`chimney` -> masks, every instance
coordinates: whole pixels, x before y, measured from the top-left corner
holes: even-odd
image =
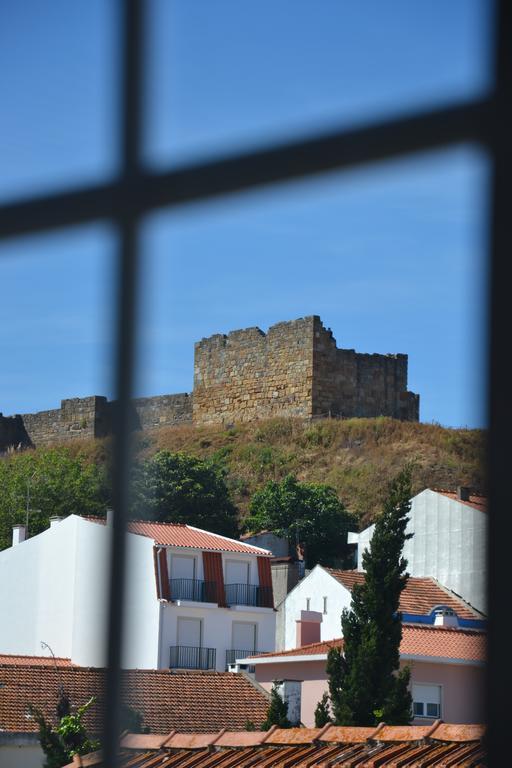
[[[457,498],[462,501],[469,501],[470,499],[471,488],[467,487],[459,486],[457,489]]]
[[[15,546],[25,541],[26,539],[26,526],[22,524],[18,524],[13,526],[12,542],[12,546]]]
[[[63,520],[64,518],[60,516],[51,516],[49,520],[50,524],[50,528],[52,528],[57,524]]]
[[[321,633],[322,613],[315,611],[303,611],[301,613],[301,618],[296,621],[296,643],[297,647],[311,643],[320,642],[321,638]]]
[[[277,690],[281,698],[288,706],[287,716],[293,727],[294,726],[299,726],[301,721],[301,690],[302,682],[295,680],[277,680],[273,682],[276,684]]]
[[[445,607],[437,608],[434,613],[435,617],[434,622],[434,626],[447,627],[451,627],[458,628],[459,624],[457,615],[452,609]]]
[[[114,510],[110,508],[107,508],[106,513],[106,523],[107,527],[113,527]]]

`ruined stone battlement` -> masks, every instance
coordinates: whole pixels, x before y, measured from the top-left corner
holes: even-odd
[[[136,399],[133,403],[133,428],[144,430],[187,423],[202,424],[228,424],[281,416],[309,419],[323,417],[374,417],[382,415],[404,420],[419,421],[419,396],[407,390],[407,354],[361,354],[352,349],[339,349],[331,330],[324,327],[318,316],[309,316],[292,321],[276,323],[265,333],[256,327],[232,331],[226,335],[216,334],[195,343],[194,392]],[[12,445],[37,445],[89,437],[102,437],[110,433],[114,404],[102,396],[62,400],[60,409],[7,417],[0,415],[0,451]]]

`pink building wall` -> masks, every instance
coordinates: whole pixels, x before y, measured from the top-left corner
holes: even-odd
[[[446,723],[484,723],[484,698],[485,668],[453,664],[428,663],[415,661],[402,663],[411,666],[411,683],[427,683],[442,686],[441,717]],[[325,661],[306,661],[302,662],[256,664],[256,681],[270,691],[273,680],[302,680],[301,707],[301,721],[307,727],[314,727],[314,711],[324,692],[328,690],[325,668]],[[415,718],[413,724],[423,724],[433,722],[427,718]]]

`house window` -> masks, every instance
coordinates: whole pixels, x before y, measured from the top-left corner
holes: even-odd
[[[413,684],[412,688],[413,708],[413,713],[415,717],[421,717],[437,719],[441,717],[441,685],[417,684]]]
[[[327,614],[327,598],[325,595],[323,598],[323,613],[324,615]]]
[[[311,599],[309,597],[307,598],[306,599],[306,610],[309,611],[310,609],[310,603]]]

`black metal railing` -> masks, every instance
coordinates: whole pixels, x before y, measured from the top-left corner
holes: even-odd
[[[176,579],[170,579],[170,592],[171,600],[187,600],[199,602],[217,602],[217,591],[215,582],[206,582],[201,580],[191,579],[180,578]]]
[[[272,587],[261,587],[256,585],[244,584],[225,584],[225,596],[227,605],[244,605],[262,607],[273,607]]]
[[[253,655],[266,653],[266,651],[257,651],[253,649],[247,650],[233,649],[226,650],[226,670],[228,666],[235,663],[237,659],[242,659],[253,656]]]
[[[169,667],[176,669],[188,669],[211,670],[216,668],[216,649],[210,648],[182,646],[170,646],[170,658]]]

